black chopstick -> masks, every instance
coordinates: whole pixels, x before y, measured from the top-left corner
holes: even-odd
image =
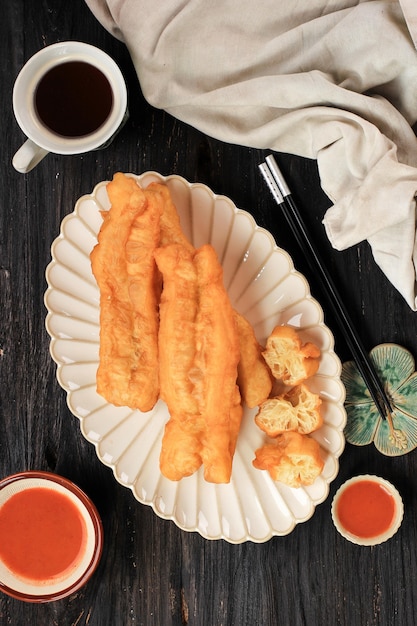
[[[287,184],[273,156],[269,155],[265,158],[266,163],[262,163],[259,168],[274,198],[281,209],[298,243],[310,264],[314,266],[324,294],[350,350],[353,358],[375,404],[382,418],[385,419],[391,415],[392,407],[381,381],[377,374],[368,354],[364,348],[339,294],[332,278],[316,250],[300,213]]]

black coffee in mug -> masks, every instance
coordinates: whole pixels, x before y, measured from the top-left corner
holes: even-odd
[[[34,95],[36,112],[42,124],[54,133],[69,138],[80,137],[91,134],[100,128],[110,115],[113,105],[113,93],[108,79],[100,70],[89,63],[82,61],[67,61],[56,65],[46,72],[39,82]]]

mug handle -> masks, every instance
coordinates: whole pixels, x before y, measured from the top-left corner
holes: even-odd
[[[26,173],[30,171],[48,154],[48,150],[42,148],[29,139],[27,139],[25,143],[21,146],[14,156],[12,160],[13,167],[20,173]]]

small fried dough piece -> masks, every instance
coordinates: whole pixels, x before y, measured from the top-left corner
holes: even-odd
[[[198,403],[193,394],[194,383],[192,379],[196,349],[196,321],[198,309],[198,295],[197,274],[193,259],[193,252],[181,245],[174,244],[158,249],[154,252],[156,263],[163,276],[163,286],[160,305],[159,349],[160,395],[168,406],[170,418],[165,428],[160,456],[160,465],[161,473],[170,480],[179,480],[194,473],[202,464],[201,451],[201,438],[203,427]]]
[[[106,186],[112,208],[107,212],[103,212],[103,223],[98,236],[98,242],[91,254],[92,270],[100,290],[100,338],[99,365],[97,373],[97,392],[109,402],[118,406],[128,406],[145,412],[153,408],[158,398],[159,390],[157,357],[158,297],[156,290],[156,266],[152,255],[159,240],[160,204],[149,201],[143,191],[134,180],[120,173],[116,173],[113,180]]]
[[[307,486],[312,484],[320,474],[324,466],[324,462],[321,456],[320,447],[317,441],[310,437],[296,432],[288,432],[278,436],[274,441],[256,450],[253,464],[255,468],[268,471],[273,480],[282,482],[291,487]]]
[[[305,384],[301,384],[278,396],[268,399],[261,404],[255,419],[256,425],[269,436],[274,437],[286,431],[296,431],[302,434],[308,434],[320,428],[323,423],[323,419],[320,412],[321,400],[318,394],[312,393]]]
[[[268,398],[271,392],[273,379],[270,370],[265,361],[262,355],[262,348],[256,338],[253,328],[247,319],[242,314],[235,313],[238,332],[240,351],[240,358],[238,366],[238,383],[243,400],[249,408],[253,408],[259,405]]]
[[[289,326],[276,326],[267,340],[266,347],[262,354],[272,373],[275,378],[290,386],[294,386],[299,384],[317,372],[319,366],[321,353],[320,349],[314,344],[310,342],[303,344],[296,330]]]
[[[240,394],[237,387],[237,367],[239,359],[239,342],[234,312],[223,284],[223,271],[212,246],[208,244],[198,249],[194,257],[197,270],[199,290],[199,309],[197,319],[197,350],[195,364],[197,370],[203,374],[196,381],[195,391],[205,423],[202,451],[205,481],[217,483],[226,483],[230,481],[233,455],[242,414],[240,403]]]

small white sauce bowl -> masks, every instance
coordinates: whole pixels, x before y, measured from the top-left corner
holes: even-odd
[[[388,481],[380,477],[373,475],[364,474],[356,476],[348,480],[340,486],[333,499],[331,509],[332,520],[339,533],[346,539],[355,544],[363,546],[372,546],[380,544],[391,538],[398,530],[402,522],[404,513],[404,508],[402,499],[396,488]],[[371,482],[375,483],[383,489],[392,498],[394,506],[394,513],[391,521],[386,529],[372,536],[361,536],[352,532],[343,525],[338,510],[341,498],[352,485],[356,485],[362,482]],[[362,514],[366,517],[366,513]]]
[[[86,536],[82,555],[76,565],[68,574],[56,580],[46,581],[31,581],[18,576],[0,559],[0,591],[12,597],[23,601],[39,603],[54,601],[65,597],[75,592],[88,581],[98,565],[102,553],[103,543],[103,532],[101,520],[95,506],[85,493],[73,483],[64,477],[49,472],[35,471],[26,471],[7,477],[0,481],[0,508],[15,495],[24,491],[37,488],[45,488],[66,496],[75,507],[84,523]]]

